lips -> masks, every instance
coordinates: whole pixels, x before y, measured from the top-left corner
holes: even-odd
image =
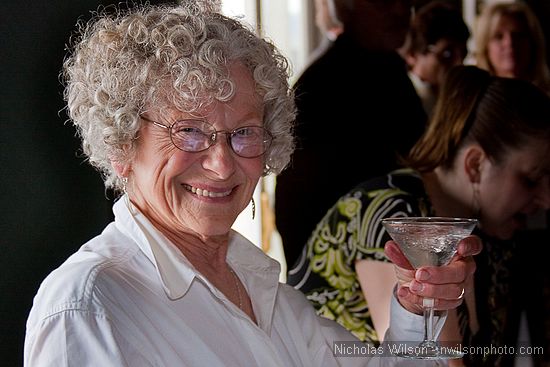
[[[215,192],[204,189],[197,188],[193,186],[187,184],[183,184],[184,188],[188,191],[198,196],[214,198],[218,198],[225,197],[231,194],[232,190],[232,189],[226,191],[220,192]]]

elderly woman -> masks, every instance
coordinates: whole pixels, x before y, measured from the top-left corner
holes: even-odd
[[[237,22],[217,13],[215,7],[204,2],[187,2],[179,7],[142,7],[114,16],[101,16],[83,29],[82,36],[65,62],[66,96],[70,117],[78,129],[88,161],[102,172],[107,187],[122,191],[123,197],[114,204],[115,219],[101,234],[87,243],[44,281],[36,297],[28,320],[25,347],[25,366],[316,366],[365,365],[364,358],[337,358],[333,352],[333,342],[354,340],[352,335],[332,321],[320,319],[302,294],[289,286],[278,283],[279,265],[230,228],[237,216],[248,204],[260,176],[281,171],[289,160],[293,148],[292,127],[295,106],[288,86],[287,63],[272,45],[260,39]],[[480,251],[479,241],[473,236],[462,242],[459,259],[447,267],[423,269],[432,275],[428,282],[413,281],[414,271],[398,269],[409,282],[423,284],[425,290],[414,293],[404,286],[397,288],[388,340],[420,340],[421,317],[410,312],[420,310],[421,296],[434,297],[440,309],[457,307],[465,281],[475,269],[471,256]],[[371,358],[368,363],[393,363],[391,358]],[[404,262],[399,253],[392,259]]]

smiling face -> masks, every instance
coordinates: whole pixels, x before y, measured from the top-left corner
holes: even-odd
[[[223,134],[219,135],[216,143],[206,150],[194,153],[181,151],[172,144],[168,130],[145,121],[139,135],[137,155],[127,170],[129,179],[128,191],[131,200],[150,221],[165,234],[187,233],[202,238],[227,234],[238,215],[249,203],[256,185],[263,172],[264,165],[263,156],[252,158],[243,158],[236,155],[232,150]],[[243,126],[263,126],[263,111],[261,98],[256,94],[254,81],[247,69],[240,65],[233,65],[230,69],[230,76],[235,85],[235,94],[228,103],[217,102],[193,115],[178,111],[163,110],[162,115],[151,112],[145,114],[147,119],[169,126],[176,121],[201,118],[208,122],[218,131],[230,131]]]
[[[501,239],[509,239],[515,231],[524,227],[527,216],[533,214],[537,209],[550,207],[550,149],[546,141],[533,141],[523,148],[510,151],[503,162],[495,164],[486,159],[482,162],[479,186],[479,203],[481,210],[481,224],[484,231],[488,234]]]

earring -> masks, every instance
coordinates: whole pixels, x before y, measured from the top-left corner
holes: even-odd
[[[253,196],[251,201],[252,205],[252,218],[254,221],[255,217],[256,206],[255,203]]]
[[[132,215],[136,214],[135,208],[129,198],[129,196],[127,190],[128,181],[128,177],[121,177],[122,189],[125,202],[126,205]]]
[[[479,188],[478,184],[474,183],[473,186],[473,206],[472,204],[473,210],[473,214],[474,218],[479,219],[481,216],[481,211]]]
[[[128,178],[126,177],[121,177],[122,189],[123,193],[126,194],[127,194],[127,190]]]

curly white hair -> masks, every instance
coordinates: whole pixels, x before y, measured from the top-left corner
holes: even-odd
[[[143,121],[140,116],[146,107],[153,105],[158,109],[168,107],[191,113],[214,101],[228,101],[232,96],[235,89],[228,70],[230,63],[239,62],[249,69],[256,83],[256,89],[264,104],[264,127],[274,135],[274,141],[264,156],[265,167],[264,174],[279,173],[288,163],[294,148],[293,127],[295,112],[293,94],[288,82],[289,67],[287,61],[271,43],[258,37],[249,29],[238,21],[219,14],[215,2],[194,0],[175,6],[139,6],[127,11],[118,11],[110,15],[104,11],[85,24],[80,24],[80,34],[64,62],[62,76],[66,86],[64,94],[70,118],[76,127],[82,142],[83,151],[90,163],[102,173],[106,187],[121,190],[122,184],[110,162],[128,163],[134,158],[136,137]]]

